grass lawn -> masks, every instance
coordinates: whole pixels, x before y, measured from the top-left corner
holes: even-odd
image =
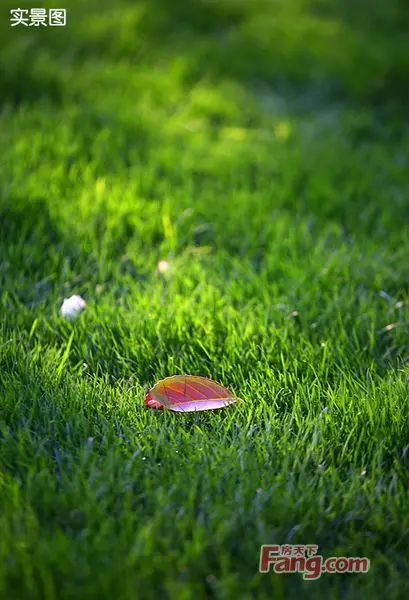
[[[143,0],[66,1],[67,27],[9,27],[8,3],[1,8],[0,123],[0,598],[6,600],[197,600],[402,599],[408,597],[409,539],[409,265],[409,60],[407,50],[409,11],[403,1],[379,2],[336,0]],[[144,394],[158,379],[182,372],[210,377],[230,388],[244,401],[220,411],[182,414],[145,409]],[[369,574],[322,576],[318,581],[304,581],[301,575],[259,574],[260,544],[318,544],[323,556],[370,557]],[[64,297],[81,294],[88,306],[78,319],[68,322],[58,313]],[[157,273],[161,259],[171,264],[166,274]]]

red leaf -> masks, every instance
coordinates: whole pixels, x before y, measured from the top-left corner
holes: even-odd
[[[213,380],[204,377],[188,375],[177,375],[160,381],[149,391],[145,399],[146,406],[160,409],[167,408],[174,411],[186,412],[191,411],[200,411],[220,408],[236,402],[237,398],[229,390]]]

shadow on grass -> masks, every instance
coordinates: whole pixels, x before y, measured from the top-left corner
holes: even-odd
[[[303,0],[270,3],[263,0],[214,2],[206,0],[194,0],[187,5],[185,1],[152,0],[151,6],[155,8],[146,15],[144,32],[148,45],[162,47],[164,54],[171,50],[191,57],[189,76],[196,81],[205,75],[217,78],[234,78],[249,86],[267,85],[289,100],[301,95],[301,110],[312,110],[331,101],[347,100],[358,105],[380,109],[391,108],[407,115],[407,97],[409,90],[409,61],[406,49],[409,11],[403,0],[393,0],[389,3],[343,0],[314,0],[307,5]]]
[[[264,0],[228,0],[217,2],[210,0],[149,0],[121,0],[113,5],[105,0],[94,0],[86,4],[74,4],[68,11],[68,26],[58,31],[20,31],[3,23],[1,31],[5,45],[0,78],[0,101],[16,104],[47,98],[56,103],[63,101],[65,92],[60,69],[91,59],[100,61],[127,60],[134,64],[153,64],[177,57],[184,60],[187,81],[196,82],[205,76],[215,79],[233,78],[248,86],[266,86],[288,98],[300,97],[305,110],[315,109],[319,104],[346,99],[362,106],[377,108],[391,107],[407,115],[407,97],[409,90],[409,65],[405,33],[409,20],[409,11],[403,0],[392,0],[388,3],[344,0],[315,0],[308,5],[302,0],[288,0],[271,3]]]
[[[34,197],[27,201],[24,197],[16,195],[9,195],[0,205],[0,239],[5,245],[9,246],[15,243],[24,244],[41,242],[44,246],[58,245],[63,241],[59,230],[51,217],[46,198]]]
[[[5,302],[7,320],[17,318],[18,311],[11,298],[18,299],[26,305],[34,306],[52,291],[55,278],[61,275],[67,265],[68,258],[73,264],[78,260],[80,245],[71,234],[69,239],[60,224],[51,216],[46,198],[38,197],[28,198],[14,194],[0,200],[0,278],[1,286],[6,293]],[[12,295],[7,294],[8,290]]]

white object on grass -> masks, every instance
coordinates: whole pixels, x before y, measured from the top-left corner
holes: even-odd
[[[86,307],[86,303],[82,297],[78,295],[74,295],[69,298],[65,298],[63,303],[61,307],[61,312],[62,316],[68,318],[72,317],[76,317],[80,311]]]
[[[170,266],[167,260],[161,260],[158,264],[158,270],[160,273],[164,273],[167,272]]]

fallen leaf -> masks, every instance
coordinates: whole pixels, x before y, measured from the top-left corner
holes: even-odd
[[[173,411],[182,412],[201,411],[221,408],[230,404],[234,403],[237,399],[232,392],[218,383],[208,378],[199,376],[185,375],[177,375],[160,381],[149,391],[145,399],[146,407],[160,409],[167,408]]]

